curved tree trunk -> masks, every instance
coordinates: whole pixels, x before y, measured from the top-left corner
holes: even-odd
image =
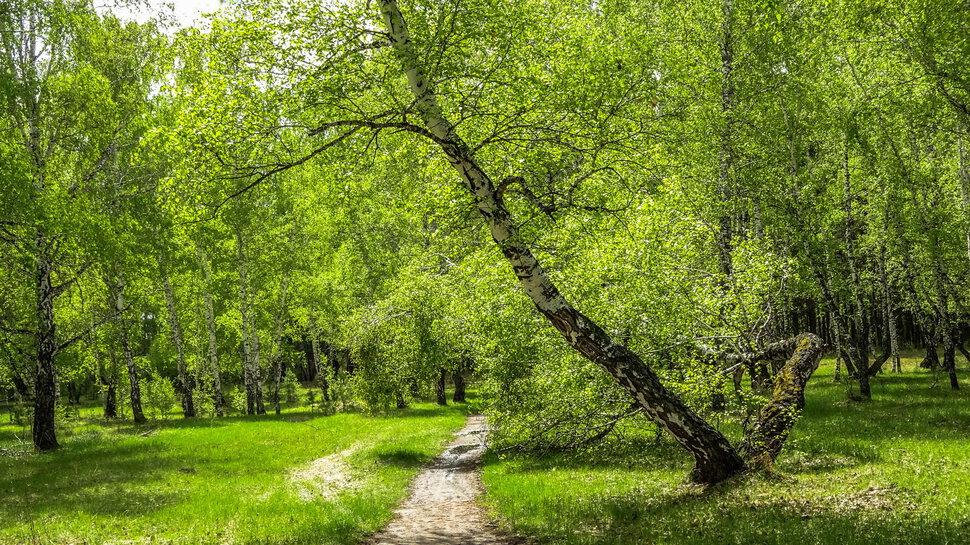
[[[919,367],[924,369],[935,370],[940,367],[940,362],[938,352],[938,344],[935,335],[930,332],[924,327],[923,332],[924,347],[925,353],[924,359],[920,362]]]
[[[598,325],[572,306],[563,296],[521,237],[493,182],[478,165],[472,151],[457,135],[453,126],[444,116],[429,81],[418,64],[419,57],[412,44],[406,24],[395,0],[380,0],[379,4],[392,46],[398,54],[415,100],[414,108],[474,198],[477,209],[484,218],[493,238],[518,278],[522,288],[538,309],[576,350],[611,374],[632,396],[650,418],[661,425],[694,457],[695,465],[690,477],[698,483],[717,483],[743,470],[745,463],[723,435],[701,418],[663,385],[655,373],[637,354],[617,343]]]
[[[807,333],[772,345],[764,352],[790,354],[785,364],[775,377],[774,391],[768,403],[763,407],[755,424],[746,434],[738,449],[742,457],[754,466],[770,466],[781,451],[783,445],[801,410],[805,406],[804,393],[805,385],[818,366],[822,351],[822,342],[815,334]]]

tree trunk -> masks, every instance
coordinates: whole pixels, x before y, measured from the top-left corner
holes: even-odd
[[[970,161],[967,157],[963,135],[958,132],[958,156],[959,160],[958,177],[960,182],[962,207],[965,216],[970,215]],[[964,232],[968,259],[970,261],[970,227]],[[969,127],[963,126],[965,133]]]
[[[400,391],[395,392],[396,400],[396,407],[399,409],[403,409],[407,408],[407,404],[403,395],[404,394]]]
[[[192,380],[188,372],[184,354],[183,336],[177,312],[177,303],[166,266],[162,264],[163,283],[169,322],[172,333],[173,342],[176,348],[177,368],[180,384],[180,390],[181,404],[184,418],[196,417],[193,399],[193,389]]]
[[[465,371],[465,365],[461,364],[452,374],[452,378],[454,383],[453,403],[466,403],[466,382],[463,374]]]
[[[273,391],[271,396],[275,414],[281,414],[281,407],[280,392],[282,380],[285,373],[285,367],[282,359],[275,355],[274,355],[272,363],[272,368],[274,375]]]
[[[255,391],[255,403],[256,414],[265,416],[266,412],[264,401],[263,382],[263,368],[261,364],[260,353],[261,346],[256,321],[251,312],[250,314],[251,321],[249,330],[251,338],[252,355],[253,384]]]
[[[952,390],[959,390],[959,386],[955,364],[955,358],[956,344],[951,327],[947,324],[943,324],[942,328],[942,341],[944,350],[943,361],[943,369],[947,372]]]
[[[321,365],[320,355],[321,356],[315,319],[311,314],[311,348],[313,361],[313,365],[316,370],[316,377],[319,383],[322,395],[322,400],[325,402],[330,402],[328,374],[325,366]]]
[[[111,419],[117,418],[117,388],[116,383],[112,381],[107,384],[106,387],[103,414],[104,418]]]
[[[848,349],[855,369],[855,377],[859,383],[861,396],[866,399],[871,399],[869,353],[869,323],[865,315],[867,307],[863,295],[863,288],[854,250],[855,246],[855,233],[852,227],[852,208],[851,175],[849,160],[849,141],[846,135],[843,144],[843,151],[844,195],[843,208],[845,215],[844,237],[846,260],[850,273],[852,300],[852,327],[844,329],[849,335]]]
[[[271,355],[271,366],[274,376],[272,398],[275,412],[278,416],[281,412],[280,401],[280,390],[283,376],[285,371],[282,356],[283,318],[285,310],[286,299],[289,283],[289,271],[285,271],[281,282],[279,306],[279,312],[277,316],[274,331],[273,345]]]
[[[733,217],[735,196],[732,185],[731,172],[734,158],[733,149],[733,121],[735,105],[735,90],[733,70],[734,58],[734,46],[733,31],[734,9],[733,0],[722,0],[722,21],[720,47],[722,81],[721,86],[721,111],[723,116],[718,153],[718,174],[717,193],[723,207],[718,218],[718,233],[717,237],[719,270],[726,287],[733,272],[732,252],[733,238]]]
[[[834,374],[833,381],[840,382],[842,377],[843,352],[841,345],[841,335],[833,334],[835,348],[836,366]]]
[[[99,368],[98,375],[101,385],[105,388],[103,412],[104,418],[109,419],[117,418],[117,380],[115,370],[114,356],[112,354],[112,362],[110,371],[106,369],[103,362],[99,363]]]
[[[32,436],[35,449],[40,453],[60,448],[56,437],[55,422],[56,389],[55,360],[57,351],[56,328],[54,317],[54,289],[51,282],[53,266],[47,254],[47,239],[38,233],[36,246],[37,252],[35,274],[35,285],[36,307],[38,322],[36,334],[36,351],[37,370],[34,389],[34,412],[32,430]]]
[[[447,406],[446,389],[446,383],[447,373],[444,368],[439,368],[434,386],[436,395],[436,403],[440,406]]]
[[[405,22],[395,0],[378,0],[390,40],[402,64],[413,96],[415,109],[475,200],[476,207],[487,223],[493,239],[513,269],[523,289],[538,309],[576,350],[611,374],[633,397],[651,419],[662,426],[694,457],[695,465],[690,477],[698,483],[717,483],[743,470],[745,463],[723,435],[701,418],[663,385],[650,367],[636,354],[616,342],[599,326],[571,305],[563,296],[521,237],[493,182],[477,164],[472,150],[458,137],[453,126],[443,115],[429,80],[417,64],[420,57],[411,42]]]
[[[140,382],[137,368],[135,364],[130,342],[127,320],[122,316],[119,320],[119,333],[128,372],[130,389],[130,403],[134,422],[141,423],[146,421],[142,408],[140,392]],[[121,313],[125,308],[124,298],[125,282],[123,276],[119,272],[115,288],[115,296],[114,300],[116,312]]]
[[[110,358],[101,349],[96,339],[91,343],[92,350],[97,361],[97,374],[99,382],[104,389],[103,417],[106,419],[112,419],[117,418],[117,360],[115,350],[109,348]],[[92,329],[95,323],[94,317],[92,314]]]
[[[938,345],[934,335],[924,331],[923,335],[925,348],[925,354],[924,359],[920,362],[919,367],[924,369],[935,370],[940,367],[940,362],[938,352]]]
[[[221,379],[221,372],[218,357],[218,345],[216,325],[214,315],[214,307],[211,289],[211,267],[200,243],[196,247],[201,267],[203,271],[205,284],[203,292],[206,327],[208,335],[208,350],[210,369],[212,376],[213,400],[215,413],[219,417],[224,416],[225,401]]]
[[[892,372],[896,373],[901,372],[901,364],[899,352],[898,311],[897,307],[893,300],[892,293],[890,288],[888,267],[886,257],[886,249],[884,245],[881,250],[880,279],[882,286],[882,291],[884,312],[889,343],[889,354],[892,361]]]
[[[816,335],[808,333],[772,345],[766,352],[777,352],[791,355],[776,376],[773,394],[768,403],[762,408],[755,426],[747,432],[738,450],[744,459],[754,466],[770,466],[779,454],[788,435],[805,404],[804,389],[809,379],[817,368],[822,353],[822,342]]]
[[[250,329],[251,323],[249,312],[247,266],[241,227],[238,227],[235,234],[237,250],[237,265],[239,277],[239,302],[241,318],[241,334],[243,346],[243,370],[244,386],[246,393],[246,414],[251,415],[256,414],[257,397],[256,392],[256,374],[254,362],[254,354],[253,337],[258,334]]]

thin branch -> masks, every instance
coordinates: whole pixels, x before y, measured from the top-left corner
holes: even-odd
[[[104,317],[100,320],[94,323],[83,331],[60,344],[57,348],[58,352],[77,342],[97,328],[127,311],[130,307],[130,305]]]

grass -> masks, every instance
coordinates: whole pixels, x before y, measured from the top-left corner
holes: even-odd
[[[905,373],[880,375],[873,382],[873,401],[863,403],[847,401],[845,385],[833,382],[833,363],[826,360],[807,388],[807,406],[772,475],[748,475],[706,490],[684,484],[690,460],[670,442],[607,447],[584,453],[539,457],[521,454],[487,458],[484,474],[490,507],[516,532],[533,537],[536,543],[572,545],[681,544],[838,544],[967,544],[970,534],[970,396],[966,390],[951,392],[946,381],[915,368],[918,357],[904,360]],[[964,388],[970,387],[967,373],[960,373]]]
[[[385,524],[419,468],[437,454],[453,432],[462,426],[467,408],[420,403],[409,409],[377,417],[350,412],[329,416],[291,410],[279,416],[179,419],[164,419],[137,426],[125,422],[107,423],[95,417],[96,407],[82,411],[79,424],[61,433],[62,450],[47,454],[0,455],[0,543],[5,544],[294,544],[353,544]],[[6,421],[0,424],[0,448],[22,450],[23,429]]]

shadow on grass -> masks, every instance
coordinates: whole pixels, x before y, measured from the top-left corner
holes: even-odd
[[[418,450],[407,447],[386,447],[382,446],[374,449],[370,452],[370,456],[374,458],[379,464],[405,468],[415,468],[422,467],[433,458],[429,455]]]
[[[158,445],[113,443],[109,444],[77,442],[71,448],[45,454],[14,458],[0,459],[0,505],[5,506],[0,512],[0,525],[6,525],[22,519],[30,520],[55,513],[67,514],[80,512],[101,515],[142,514],[149,513],[178,501],[178,482],[161,480],[163,474],[177,472],[180,463],[167,455],[163,447]],[[145,488],[152,481],[158,481],[158,486]]]
[[[512,454],[502,461],[493,454],[486,457],[486,472],[493,504],[511,520],[517,532],[536,536],[539,543],[552,542],[571,545],[694,544],[835,544],[842,545],[967,543],[970,516],[952,516],[946,508],[926,504],[951,484],[946,471],[954,470],[953,482],[963,482],[965,473],[956,457],[943,472],[911,481],[896,474],[899,443],[927,445],[907,455],[906,467],[940,453],[935,450],[942,440],[960,452],[970,433],[970,393],[950,390],[947,385],[934,386],[930,373],[908,373],[879,378],[872,402],[846,402],[845,385],[831,382],[831,375],[814,378],[807,390],[807,406],[778,462],[779,476],[749,475],[702,491],[682,484],[691,462],[669,439],[660,444],[628,442],[624,448],[612,446],[583,453],[545,455]]]
[[[622,545],[648,543],[672,545],[693,545],[733,543],[766,545],[813,544],[825,545],[920,544],[961,543],[969,529],[965,521],[936,521],[929,525],[902,499],[895,497],[873,499],[869,504],[864,496],[850,494],[809,500],[776,497],[766,498],[743,493],[744,484],[698,494],[685,493],[651,496],[628,496],[605,495],[578,502],[573,499],[544,506],[543,511],[552,515],[549,519],[530,523],[517,529],[540,538],[540,542],[547,540],[573,545]],[[561,532],[565,527],[576,528],[573,532]]]

